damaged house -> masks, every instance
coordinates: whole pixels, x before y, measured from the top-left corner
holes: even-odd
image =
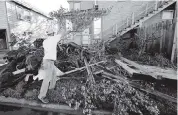
[[[120,40],[119,38],[127,39],[131,40],[131,38],[139,38],[143,40],[141,41],[147,43],[141,48],[150,53],[161,53],[165,55],[168,59],[176,60],[176,53],[175,55],[176,49],[176,34],[175,30],[176,20],[176,1],[119,1],[97,1],[99,0],[91,1],[68,0],[70,6],[70,10],[86,10],[94,8],[103,9],[101,8],[111,9],[109,14],[93,21],[90,27],[82,32],[80,32],[73,37],[66,41],[72,41],[78,44],[83,45],[88,45],[98,41],[105,40],[109,40],[109,42],[112,46],[117,48],[118,44]]]
[[[53,25],[51,24],[53,20],[48,16],[37,9],[26,3],[22,1],[16,0],[12,0],[10,1],[0,1],[0,39],[0,48],[1,52],[5,51],[6,50],[12,49],[12,47],[10,47],[9,42],[10,44],[13,40],[12,34],[15,34],[16,31],[22,31],[24,35],[31,34],[33,34],[32,31],[28,30],[28,28],[32,28],[35,24],[39,26],[39,20],[42,20],[44,26],[48,24]],[[51,26],[50,28],[54,28],[54,25],[53,27]],[[45,34],[44,31],[43,34]],[[20,28],[21,30],[18,29]],[[26,26],[23,26],[24,25]]]

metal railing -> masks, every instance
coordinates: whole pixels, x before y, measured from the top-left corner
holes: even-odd
[[[163,0],[159,1],[158,0],[154,1],[150,1],[145,5],[136,11],[131,13],[131,15],[130,15],[123,20],[123,21],[116,24],[109,28],[103,32],[103,37],[107,36],[111,35],[110,36],[119,34],[121,32],[127,28],[130,27],[136,23],[140,21],[139,20],[147,16],[149,16],[147,15],[157,10],[159,9],[157,8],[161,8],[166,2],[172,1],[170,0],[166,0],[168,1]]]

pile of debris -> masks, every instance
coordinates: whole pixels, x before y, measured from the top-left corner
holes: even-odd
[[[65,75],[60,77],[60,79],[57,83],[55,89],[49,90],[47,96],[51,102],[56,103],[62,103],[66,104],[75,109],[83,108],[83,113],[91,113],[91,110],[98,109],[103,109],[113,111],[114,114],[124,115],[126,114],[130,115],[135,114],[142,115],[146,113],[150,115],[166,114],[171,111],[173,114],[177,111],[169,109],[168,108],[168,112],[161,111],[157,103],[159,102],[162,104],[156,97],[160,96],[147,89],[142,87],[138,84],[125,76],[125,73],[123,72],[123,68],[119,68],[118,64],[112,60],[108,60],[108,58],[104,60],[103,56],[99,56],[98,57],[99,53],[93,52],[78,45],[74,43],[70,43],[66,44],[59,44],[57,48],[57,60],[55,64],[60,70],[66,73]],[[34,42],[35,47],[21,47],[17,50],[8,52],[4,59],[8,60],[8,64],[3,66],[3,67],[0,71],[0,95],[3,96],[17,98],[19,99],[24,98],[28,100],[37,100],[37,98],[42,81],[34,80],[30,76],[28,81],[24,81],[24,78],[29,75],[29,76],[37,75],[41,64],[42,59],[44,54],[42,46],[43,39],[39,39]],[[31,69],[27,68],[30,66]],[[165,100],[165,98],[162,99]]]

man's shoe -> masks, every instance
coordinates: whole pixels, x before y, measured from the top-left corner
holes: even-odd
[[[49,103],[49,100],[46,98],[38,98],[41,102],[45,104]]]

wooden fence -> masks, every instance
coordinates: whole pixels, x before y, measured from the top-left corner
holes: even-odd
[[[166,20],[149,26],[147,27],[142,27],[138,28],[137,33],[139,40],[141,40],[140,44],[141,48],[147,52],[154,53],[161,53],[166,55],[169,59],[171,56],[173,43],[174,37],[175,22],[174,24],[172,20]]]

